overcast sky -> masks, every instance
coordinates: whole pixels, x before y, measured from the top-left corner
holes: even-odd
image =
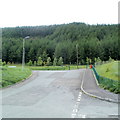
[[[118,1],[120,0],[1,0],[0,5],[1,18],[0,21],[0,27],[26,26],[43,25],[59,24],[75,22],[83,22],[89,24],[117,24],[118,22]]]

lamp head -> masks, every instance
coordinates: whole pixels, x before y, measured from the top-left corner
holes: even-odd
[[[23,39],[29,39],[30,37],[31,36],[27,36]]]

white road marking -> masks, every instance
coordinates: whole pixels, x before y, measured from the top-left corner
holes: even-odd
[[[81,96],[78,96],[78,99],[81,99]]]
[[[82,92],[79,92],[79,94],[75,105],[74,106],[71,117],[74,118],[75,118],[78,112],[78,110],[81,98]]]
[[[78,110],[77,109],[73,109],[73,112],[77,112]]]
[[[81,100],[82,92],[79,92],[79,94],[75,105],[73,109],[72,116],[72,118],[75,118],[77,116],[78,108],[79,110],[79,105]],[[80,119],[81,118],[85,118],[86,116],[87,115],[83,115],[79,114]],[[84,72],[82,80],[81,86],[83,86],[83,79],[85,75],[85,72]],[[76,109],[77,109],[77,110],[76,111]]]
[[[79,102],[80,102],[81,99],[76,100]]]
[[[86,115],[79,114],[78,116],[81,118],[86,118]]]
[[[72,118],[75,118],[76,114],[72,114]]]

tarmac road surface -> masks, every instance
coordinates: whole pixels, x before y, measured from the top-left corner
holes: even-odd
[[[25,81],[8,88],[2,90],[0,93],[2,93],[2,117],[5,118],[110,118],[114,117],[116,118],[118,114],[118,104],[116,103],[109,102],[100,100],[86,95],[82,92],[80,88],[85,70],[86,69],[79,69],[81,70],[60,71],[33,71],[33,73],[32,77]]]

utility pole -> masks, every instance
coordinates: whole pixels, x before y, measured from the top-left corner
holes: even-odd
[[[78,68],[78,44],[76,44],[76,51],[77,63],[77,70]]]
[[[22,63],[22,71],[24,69],[25,59],[25,48],[24,47],[25,39],[23,39],[23,50]]]
[[[23,39],[23,50],[22,63],[22,72],[24,70],[25,60],[25,39],[29,39],[31,37],[27,36],[24,38]]]

